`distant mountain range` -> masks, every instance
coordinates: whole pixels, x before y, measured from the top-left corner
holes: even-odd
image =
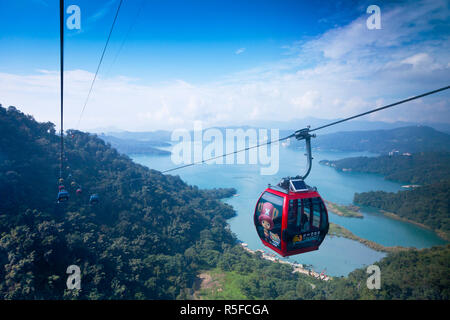
[[[370,121],[358,120],[352,120],[320,130],[320,134],[325,134],[346,131],[361,131],[384,130],[388,130],[402,127],[419,126],[427,126],[439,131],[447,133],[450,133],[450,123],[413,122],[395,121],[397,122]],[[295,119],[288,121],[259,121],[251,124],[252,126],[270,128],[277,128],[281,130],[285,130],[294,131],[311,125],[311,129],[316,128],[342,119],[322,119],[311,117],[301,119]]]
[[[450,123],[431,123],[427,122],[419,123],[397,121],[391,123],[379,121],[369,121],[353,120],[320,130],[320,135],[339,132],[350,131],[360,131],[389,130],[403,127],[422,126],[426,126],[442,132],[450,134]],[[310,117],[301,119],[295,119],[288,121],[251,121],[244,125],[222,126],[215,126],[214,128],[225,130],[225,128],[241,128],[245,130],[249,128],[255,128],[280,129],[280,136],[294,132],[296,130],[311,126],[312,129],[341,119],[322,119]],[[172,131],[167,130],[147,131],[124,131],[118,128],[112,127],[105,128],[96,128],[89,131],[91,132],[124,139],[160,141],[170,141]]]
[[[350,131],[335,132],[327,134],[317,132],[318,136],[313,139],[313,148],[317,149],[347,151],[366,151],[383,154],[388,154],[389,152],[402,153],[413,153],[429,151],[450,151],[450,135],[446,133],[438,131],[431,127],[418,125],[384,130],[372,130]],[[137,153],[168,154],[168,151],[157,149],[161,147],[170,147],[171,131],[160,131],[150,132],[114,132],[98,135],[104,140],[123,153]],[[290,148],[303,148],[304,143],[291,140]],[[291,134],[294,130],[281,130],[279,134],[283,137]],[[245,130],[258,128],[246,126],[244,127],[227,127],[230,129],[235,129],[239,128]],[[220,130],[225,138],[225,131],[227,128],[215,128]]]
[[[137,140],[141,141],[160,142],[167,142],[171,140],[171,131],[158,130],[156,131],[142,132],[120,131],[108,132],[104,133],[100,133],[99,137],[115,137],[124,140]]]
[[[386,130],[410,126],[427,126],[439,131],[450,134],[450,123],[420,122],[406,122],[402,121],[390,122],[376,121],[352,120],[321,130],[320,133],[323,134],[345,131],[361,131]],[[260,128],[269,128],[278,129],[281,131],[293,131],[310,126],[315,128],[341,119],[323,119],[311,117],[306,118],[289,120],[290,121],[275,121],[271,120],[257,121],[248,121],[244,124],[234,124],[233,126],[225,125],[218,125],[217,128]],[[125,131],[115,127],[106,127],[102,128],[95,128],[88,131],[95,133],[103,133],[121,138],[142,139],[154,139],[158,138],[170,140],[171,131],[167,130],[130,132],[131,131]]]
[[[329,134],[319,136],[313,140],[313,147],[328,150],[355,151],[367,151],[376,153],[387,154],[391,152],[396,153],[413,153],[429,151],[450,151],[450,135],[425,126],[412,126],[386,130],[362,131],[340,132]],[[296,141],[290,145],[295,148],[304,145],[302,143]]]
[[[132,139],[123,139],[112,136],[102,135],[97,136],[109,144],[120,152],[126,154],[143,154],[141,153],[156,155],[171,155],[170,151],[162,150],[158,148],[162,147],[169,147],[170,145],[169,143],[162,141],[153,141],[155,140],[144,141]]]

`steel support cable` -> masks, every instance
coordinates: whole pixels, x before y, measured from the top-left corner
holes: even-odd
[[[97,68],[95,75],[91,84],[90,88],[78,121],[76,128],[79,128],[79,125],[81,121],[83,114],[87,105],[91,94],[101,65],[107,48],[114,28],[120,9],[122,5],[123,0],[120,0],[114,19],[111,27],[109,33],[107,40],[103,49],[103,51],[99,62]]]
[[[393,103],[388,105],[371,110],[354,116],[327,124],[311,130],[308,131],[311,132],[325,128],[350,120],[366,115],[383,110],[388,108],[408,102],[414,100],[430,95],[446,90],[450,88],[450,86],[447,86],[431,91],[418,95]]]
[[[105,77],[107,77],[110,73],[124,46],[126,41],[127,41],[131,32],[139,18],[141,12],[145,4],[145,0],[141,0],[141,4],[132,22],[129,27],[125,36],[110,66],[107,72]]]

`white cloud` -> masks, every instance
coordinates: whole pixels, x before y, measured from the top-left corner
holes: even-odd
[[[239,48],[239,49],[235,51],[236,56],[237,55],[241,54],[246,51],[246,48]]]

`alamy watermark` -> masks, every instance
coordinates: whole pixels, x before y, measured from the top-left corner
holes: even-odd
[[[367,18],[366,23],[366,25],[369,30],[380,29],[381,29],[381,10],[379,6],[375,5],[371,5],[366,9],[367,14],[372,14]]]
[[[270,129],[270,137],[268,129],[258,129],[250,128],[246,130],[240,128],[236,129],[223,129],[211,128],[203,130],[201,121],[195,121],[193,132],[185,129],[178,129],[173,131],[171,137],[172,142],[177,143],[173,146],[171,158],[172,162],[176,165],[187,165],[204,161],[205,164],[256,164],[260,165],[260,175],[273,175],[279,172],[279,143],[266,143],[271,141],[275,141],[279,139],[279,129]],[[237,152],[235,151],[251,148],[244,152]],[[259,143],[263,145],[257,148],[252,148]],[[224,157],[220,156],[226,154],[231,154]],[[212,158],[214,160],[205,161]]]
[[[371,290],[376,289],[380,289],[381,287],[381,271],[379,266],[375,265],[370,265],[369,267],[368,265],[366,272],[371,275],[367,278],[366,284],[368,289]]]
[[[66,273],[69,274],[69,275],[66,282],[67,288],[68,290],[72,290],[76,289],[80,290],[81,288],[81,270],[79,266],[75,265],[71,265],[67,267]]]
[[[67,7],[66,13],[71,15],[67,18],[66,23],[66,25],[69,30],[71,30],[75,29],[80,30],[81,28],[81,10],[79,6],[75,5],[71,5]]]

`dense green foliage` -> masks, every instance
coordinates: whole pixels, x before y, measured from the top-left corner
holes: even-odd
[[[337,278],[322,285],[315,290],[314,298],[339,299],[384,299],[388,300],[395,299],[441,299],[446,300],[450,299],[450,279],[449,275],[450,265],[450,245],[435,247],[429,249],[404,251],[391,254],[376,264],[380,267],[381,277],[381,285],[379,290],[374,289],[370,290],[366,287],[366,282],[369,275],[366,273],[366,269],[358,269],[349,274],[347,278]]]
[[[334,278],[330,281],[326,282],[309,277],[290,273],[290,267],[282,264],[276,264],[261,260],[257,260],[247,253],[242,253],[236,248],[229,250],[220,258],[219,263],[220,268],[212,273],[222,272],[223,276],[219,279],[221,291],[214,290],[205,297],[222,299],[230,297],[234,299],[315,299],[351,300],[362,299],[441,299],[448,300],[450,296],[450,245],[420,250],[414,249],[392,253],[375,264],[380,268],[381,289],[368,289],[366,282],[369,276],[365,268],[356,269],[346,277]]]
[[[74,181],[83,187],[83,196],[77,197],[67,177],[65,182],[70,192],[71,200],[65,204],[56,204],[58,170],[58,154],[59,140],[51,123],[37,123],[29,116],[24,115],[13,108],[6,109],[0,108],[0,148],[1,152],[0,171],[0,278],[0,297],[12,299],[69,298],[74,294],[66,290],[66,268],[73,264],[79,265],[82,271],[82,289],[78,294],[78,298],[175,298],[184,296],[186,289],[191,287],[199,266],[192,261],[202,247],[221,252],[224,246],[232,246],[236,240],[224,227],[227,218],[234,216],[232,208],[218,200],[218,196],[230,195],[234,191],[216,190],[209,192],[187,185],[177,176],[164,176],[158,172],[133,163],[128,157],[120,154],[95,136],[79,132],[70,132],[66,139],[65,147],[67,159],[64,176],[72,175]],[[88,201],[91,191],[100,194],[100,205],[90,206]]]
[[[314,147],[322,149],[332,150],[355,151],[368,151],[376,153],[385,154],[395,150],[401,153],[407,152],[412,153],[438,151],[450,151],[450,135],[425,126],[411,126],[385,130],[361,131],[338,132],[324,135],[319,135],[313,142]],[[293,146],[304,145],[296,141]]]
[[[428,226],[435,230],[450,235],[450,180],[421,187],[412,190],[402,191],[395,193],[380,191],[376,191],[361,193],[356,193],[354,197],[354,202],[361,205],[371,206],[382,209],[386,211],[394,213],[399,216]]]
[[[360,157],[346,158],[333,161],[323,160],[319,163],[331,166],[341,171],[346,170],[369,173],[375,173],[383,175],[386,179],[404,182],[414,184],[426,184],[450,180],[450,152],[423,152],[407,156],[402,155],[371,157]]]
[[[234,299],[240,298],[249,299],[297,299],[310,298],[304,296],[304,292],[311,288],[310,283],[316,284],[320,281],[307,276],[292,273],[292,267],[284,264],[274,263],[261,258],[260,254],[253,255],[245,251],[239,246],[225,249],[223,253],[213,250],[207,250],[204,248],[196,254],[198,261],[210,261],[209,265],[203,265],[205,270],[213,269],[238,278],[235,289],[240,293],[230,297]],[[221,295],[209,298],[224,298]]]

